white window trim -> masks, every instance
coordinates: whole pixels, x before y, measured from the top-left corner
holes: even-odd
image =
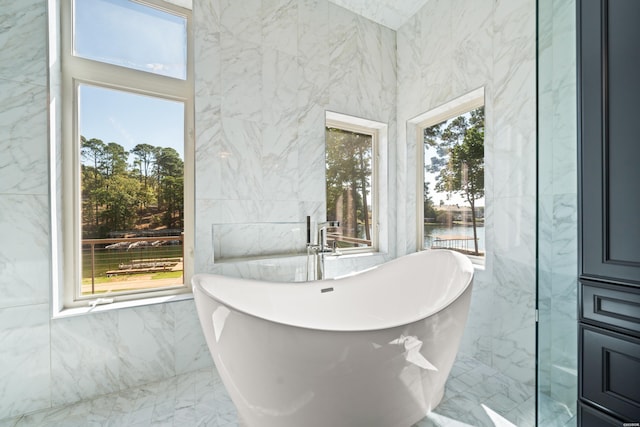
[[[424,218],[423,205],[424,183],[424,160],[423,137],[424,129],[468,112],[485,105],[485,91],[483,86],[422,114],[410,120],[409,124],[415,126],[416,134],[416,159],[417,164],[416,199],[420,203],[416,203],[416,237],[417,251],[427,250],[424,247]],[[487,257],[468,256],[475,265],[484,265],[484,259]]]
[[[372,180],[371,191],[373,196],[372,211],[372,245],[368,247],[350,248],[340,248],[342,254],[352,254],[378,252],[388,252],[388,235],[384,232],[386,228],[386,218],[381,215],[381,208],[388,206],[388,176],[387,172],[388,168],[387,153],[388,125],[384,123],[339,113],[326,110],[325,119],[325,127],[331,127],[372,136],[373,161],[372,170]]]
[[[53,267],[54,283],[54,316],[63,314],[63,310],[79,312],[79,308],[87,309],[102,295],[80,296],[81,271],[80,174],[80,151],[74,141],[79,141],[78,127],[77,90],[80,83],[175,101],[184,103],[184,229],[183,252],[185,286],[107,295],[113,303],[113,308],[129,305],[166,301],[168,297],[192,292],[189,284],[194,271],[194,187],[195,154],[194,131],[194,66],[193,27],[191,10],[160,0],[143,0],[142,4],[185,17],[187,24],[187,75],[185,80],[178,79],[74,56],[72,50],[73,0],[60,0],[60,19],[61,101],[61,112],[59,119],[51,115],[52,126],[61,126],[61,136],[54,139],[57,148],[52,147],[52,182],[56,183],[52,188],[62,192],[61,198],[52,193],[52,206],[61,201],[61,210],[55,209],[53,213],[54,241],[52,249],[55,253],[53,259],[61,264]],[[62,245],[57,244],[57,238],[62,238]],[[56,40],[49,40],[53,44],[58,45]]]

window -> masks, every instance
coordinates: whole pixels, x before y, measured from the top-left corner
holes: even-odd
[[[61,17],[62,35],[62,108],[63,252],[64,308],[85,305],[93,301],[110,302],[188,292],[187,283],[192,272],[193,206],[193,78],[190,11],[158,0],[141,1],[119,0],[63,0]]]
[[[378,134],[382,124],[333,113],[327,113],[326,134],[326,221],[338,221],[339,226],[331,228],[327,235],[330,244],[335,244],[340,251],[377,250],[378,246],[378,172]]]
[[[483,89],[467,95],[426,114],[419,124],[419,155],[423,165],[418,198],[422,202],[419,211],[419,249],[450,249],[464,253],[481,263],[485,253],[484,212],[484,100]]]

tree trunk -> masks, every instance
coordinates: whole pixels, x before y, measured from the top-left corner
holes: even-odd
[[[344,189],[344,193],[346,196],[346,219],[345,223],[347,235],[351,237],[357,237],[355,230],[358,227],[354,227],[354,223],[356,222],[356,218],[354,216],[354,209],[353,207],[355,203],[351,189],[351,188],[347,189]]]
[[[475,251],[474,253],[475,255],[479,255],[478,244],[477,231],[477,227],[475,215],[475,199],[470,197],[469,201],[471,208],[472,222],[473,226],[474,246]]]
[[[357,200],[358,202],[357,191],[357,185],[355,181],[355,179],[352,183],[351,187],[353,203],[352,205],[353,209],[353,216],[354,222],[353,220],[354,230],[354,237],[359,238],[358,229],[358,207]]]
[[[367,201],[366,188],[366,183],[365,168],[363,156],[362,149],[360,149],[360,165],[361,177],[360,177],[362,193],[363,203],[363,212],[364,218],[365,236],[366,240],[371,241],[371,236],[369,218],[369,214]]]

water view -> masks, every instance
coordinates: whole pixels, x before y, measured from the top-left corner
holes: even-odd
[[[459,225],[455,224],[451,226],[436,223],[434,224],[424,224],[424,248],[440,247],[444,247],[452,249],[456,249],[465,252],[474,252],[473,235],[473,229],[472,225]],[[479,224],[477,228],[478,246],[478,251],[483,254],[485,253],[485,227]]]

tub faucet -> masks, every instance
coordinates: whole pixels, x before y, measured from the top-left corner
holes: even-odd
[[[317,224],[315,233],[316,243],[312,242],[311,224],[310,217],[307,215],[307,279],[314,280],[322,280],[325,276],[325,261],[324,257],[326,253],[338,254],[337,247],[337,241],[333,241],[330,247],[327,242],[327,232],[329,228],[340,227],[340,221],[327,221]],[[312,260],[314,274],[310,277],[309,270],[310,272],[309,264]]]
[[[340,226],[340,221],[327,221],[322,223],[318,224],[318,244],[320,247],[320,252],[325,253],[330,252],[336,254],[337,243],[334,239],[331,248],[327,245],[327,232],[329,228],[335,228]]]

